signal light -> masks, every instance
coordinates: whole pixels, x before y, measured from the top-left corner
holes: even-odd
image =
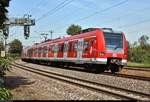
[[[30,34],[30,26],[26,25],[24,27],[24,34],[26,40],[29,36]]]
[[[6,39],[7,39],[7,38],[9,34],[9,27],[5,27],[3,30],[3,33]]]

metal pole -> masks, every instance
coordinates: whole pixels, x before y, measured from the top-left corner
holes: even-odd
[[[53,32],[51,29],[50,33],[51,35],[51,39],[52,41],[52,36]]]
[[[7,55],[6,51],[7,43],[7,38],[3,38],[5,39],[5,59],[6,57],[6,53]]]

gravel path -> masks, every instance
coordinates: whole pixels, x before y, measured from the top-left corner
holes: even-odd
[[[6,81],[6,86],[11,89],[11,91],[14,97],[13,100],[115,100],[117,99],[109,95],[106,95],[102,93],[98,93],[81,88],[65,83],[54,80],[46,77],[40,76],[36,74],[32,73],[16,68],[12,68],[11,71],[12,72],[7,72]]]
[[[107,84],[111,85],[116,86],[127,89],[141,92],[150,94],[150,82],[146,81],[137,80],[124,78],[118,77],[99,74],[90,73],[86,72],[78,71],[72,69],[72,70],[65,69],[52,67],[45,66],[33,64],[20,61],[17,61],[21,64],[27,65],[30,66],[37,68],[42,68],[46,70],[51,70],[49,71],[57,72],[62,74],[71,76],[79,78],[85,79],[96,82],[101,83]]]

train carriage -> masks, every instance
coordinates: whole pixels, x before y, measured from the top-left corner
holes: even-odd
[[[127,54],[126,41],[125,34],[122,32],[113,31],[111,28],[88,28],[90,29],[83,30],[81,34],[78,34],[70,37],[64,38],[56,39],[41,43],[33,45],[33,46],[23,49],[22,54],[22,60],[27,61],[41,63],[47,63],[51,65],[59,65],[66,66],[77,65],[81,65],[90,70],[97,72],[103,72],[106,70],[111,70],[112,73],[120,71],[123,67],[123,66],[127,64]]]

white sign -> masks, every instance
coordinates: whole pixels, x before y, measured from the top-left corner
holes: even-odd
[[[5,51],[1,51],[1,57],[5,57]]]

